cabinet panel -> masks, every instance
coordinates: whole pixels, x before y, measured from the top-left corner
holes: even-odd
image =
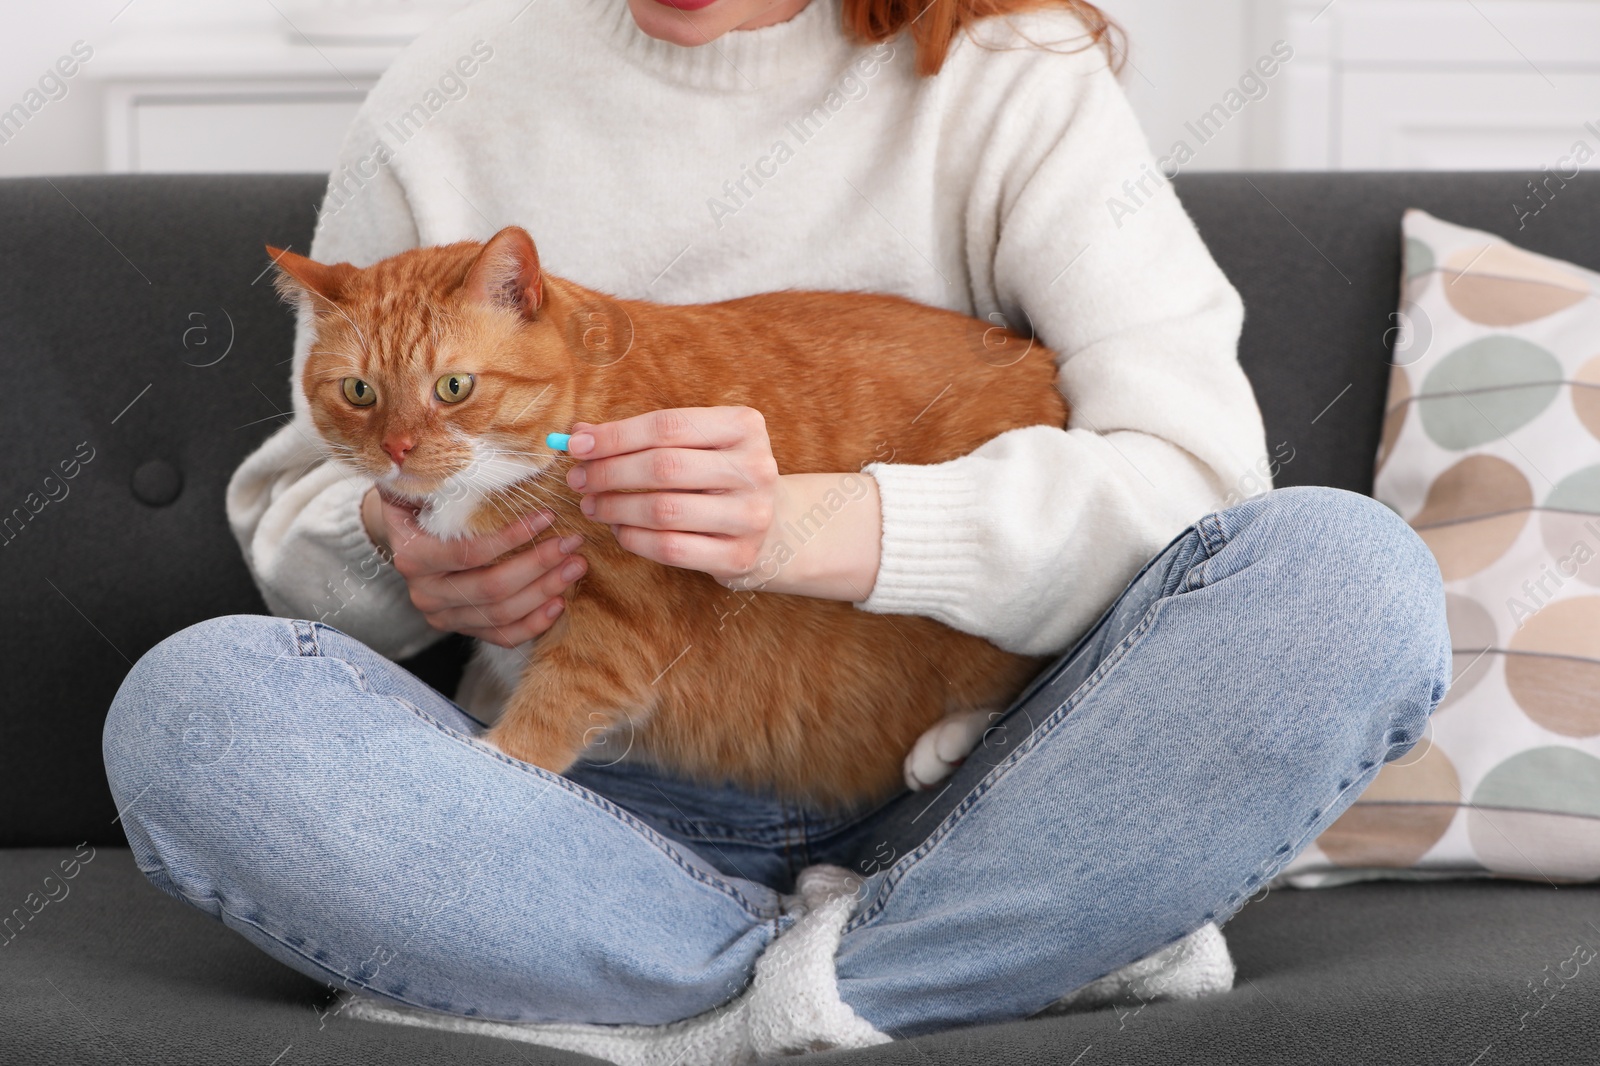
[[[1563,66],[1595,66],[1595,46],[1600,30],[1600,9],[1590,0],[1476,0],[1467,4],[1456,0],[1344,0],[1336,10],[1340,56],[1349,63],[1374,62],[1400,67],[1441,63],[1466,63],[1528,70],[1547,69],[1554,81],[1554,71]]]
[[[1600,73],[1555,73],[1562,91],[1558,96],[1538,74],[1514,72],[1404,72],[1346,68],[1340,81],[1340,112],[1363,119],[1342,124],[1337,165],[1345,169],[1523,169],[1534,172],[1567,156],[1577,140],[1587,141],[1592,151],[1600,155],[1600,135],[1585,128],[1585,122],[1600,122],[1600,110],[1581,106],[1600,99]]]
[[[360,105],[362,94],[347,94],[225,96],[214,98],[195,96],[152,96],[135,98],[125,118],[129,122],[128,169],[143,172],[300,172],[331,171],[344,133]]]
[[[1534,173],[1567,157],[1579,139],[1600,153],[1600,133],[1585,130],[1585,121],[1600,122],[1600,3],[1580,0],[1261,0],[1258,14],[1297,49],[1290,73],[1284,78],[1275,131],[1280,165],[1293,169],[1525,169]]]

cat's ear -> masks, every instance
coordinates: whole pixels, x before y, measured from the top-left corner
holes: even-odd
[[[285,298],[297,303],[312,297],[318,297],[330,304],[337,303],[344,294],[347,284],[357,270],[351,264],[341,263],[330,265],[320,263],[300,255],[268,245],[266,249],[277,269],[276,287]]]
[[[503,229],[488,242],[469,269],[463,289],[468,299],[516,311],[529,320],[536,318],[543,298],[542,275],[534,243],[526,231],[519,227],[511,226]]]

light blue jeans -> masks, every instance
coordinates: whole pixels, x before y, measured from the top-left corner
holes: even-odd
[[[317,622],[235,614],[187,627],[144,654],[119,689],[103,732],[107,775],[138,865],[157,887],[217,918],[276,959],[314,978],[415,1006],[496,1020],[661,1024],[705,1011],[734,998],[749,981],[754,960],[789,921],[778,898],[809,863],[844,865],[867,877],[836,959],[840,996],[872,1025],[897,1037],[1027,1016],[1079,986],[1234,912],[1418,739],[1449,682],[1451,662],[1440,575],[1425,545],[1394,513],[1364,496],[1328,488],[1277,489],[1201,519],[1152,559],[1079,644],[1044,671],[942,791],[902,794],[874,810],[824,818],[757,796],[676,781],[635,766],[582,764],[564,778],[508,757],[478,738],[484,727],[431,687],[342,632]]]

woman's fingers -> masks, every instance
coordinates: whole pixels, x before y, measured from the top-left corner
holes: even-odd
[[[628,526],[667,531],[673,530],[717,536],[740,536],[765,527],[771,520],[771,505],[769,499],[741,493],[647,492],[617,492],[585,497],[581,504],[582,511],[597,521],[614,526]]]
[[[506,648],[514,648],[540,636],[553,626],[563,612],[565,604],[560,598],[548,602],[521,620],[505,626],[458,630],[464,634]]]
[[[578,423],[569,442],[569,453],[583,460],[596,459],[652,448],[723,448],[738,445],[756,434],[765,435],[764,421],[758,411],[748,407],[716,407],[664,409],[612,422],[595,425]]]
[[[574,464],[567,472],[567,484],[585,493],[631,490],[687,490],[736,489],[748,487],[749,480],[742,470],[738,458],[717,450],[662,447]]]
[[[503,599],[448,608],[429,616],[429,622],[437,628],[453,631],[481,628],[507,627],[526,618],[557,597],[586,571],[587,563],[581,556],[570,556],[554,568],[540,575],[521,590]]]
[[[548,509],[520,516],[493,533],[463,540],[443,541],[422,530],[413,511],[380,496],[395,568],[405,578],[412,602],[434,629],[465,634],[507,648],[517,647],[548,631],[566,608],[561,594],[587,570],[586,560],[571,553],[581,545],[583,537],[548,538],[508,558],[500,559],[549,528],[555,518]]]
[[[562,567],[564,559],[582,543],[582,536],[571,535],[564,538],[547,538],[529,549],[501,562],[471,570],[442,575],[451,581],[452,598],[467,605],[498,603],[514,597],[541,579],[550,571]]]
[[[690,532],[657,530],[621,524],[614,531],[618,543],[630,552],[666,565],[717,574],[747,575],[761,563],[756,545],[747,538],[709,536]]]
[[[582,537],[574,535],[562,539],[548,538],[529,549],[501,562],[469,570],[439,573],[416,578],[412,581],[413,603],[427,614],[438,614],[453,608],[490,605],[500,603],[519,595],[553,570],[559,571],[568,555],[582,543]]]

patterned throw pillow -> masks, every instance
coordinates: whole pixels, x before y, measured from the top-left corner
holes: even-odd
[[[1403,215],[1404,265],[1391,378],[1373,494],[1408,521],[1434,552],[1445,581],[1455,664],[1453,685],[1415,749],[1383,769],[1374,783],[1288,870],[1290,883],[1306,886],[1377,876],[1501,876],[1558,881],[1600,879],[1600,273],[1522,250],[1495,235],[1454,225],[1413,208]]]

